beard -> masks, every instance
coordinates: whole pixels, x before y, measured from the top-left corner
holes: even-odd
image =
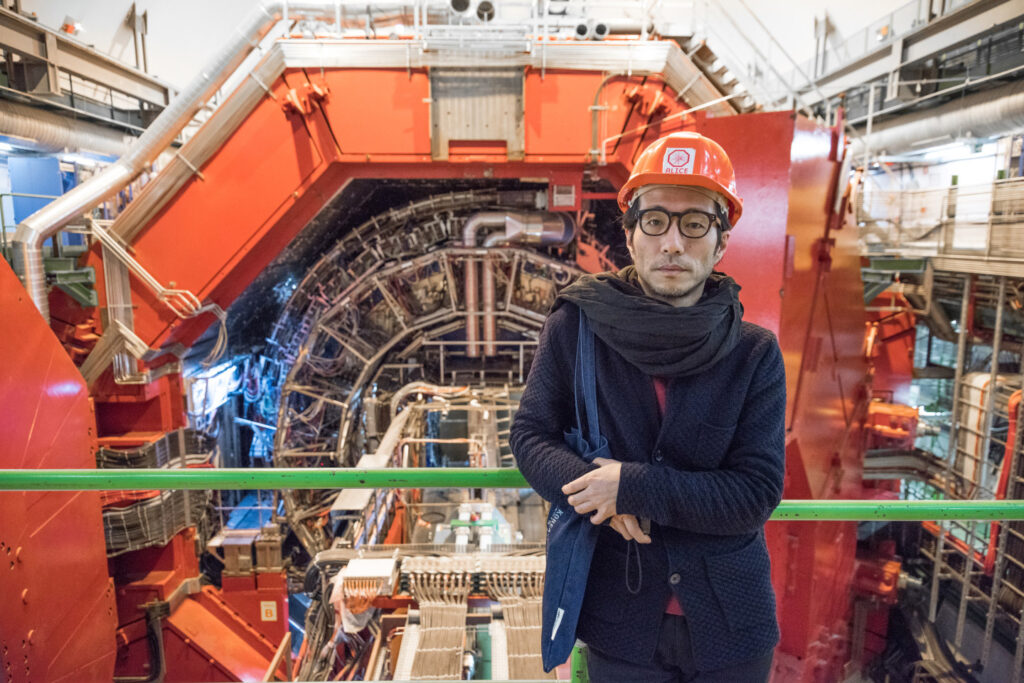
[[[691,282],[674,284],[666,284],[644,283],[645,287],[649,293],[661,297],[676,298],[684,296],[690,293],[695,289],[704,287],[704,280],[695,284]]]
[[[637,267],[637,273],[643,289],[648,295],[671,303],[679,299],[691,297],[696,294],[698,299],[703,292],[705,282],[713,270],[716,260],[710,257],[707,262],[684,258],[659,259],[648,267],[644,264]],[[673,277],[658,270],[667,265],[679,266],[683,270]]]
[[[715,235],[682,244],[663,244],[660,239],[635,232],[627,233],[627,247],[632,258],[641,287],[647,295],[675,306],[692,306],[703,294],[704,284],[723,255],[726,240],[723,234],[716,245]],[[679,269],[661,270],[671,265]]]

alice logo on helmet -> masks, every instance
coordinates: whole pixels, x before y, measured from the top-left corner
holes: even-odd
[[[683,174],[693,174],[693,162],[695,155],[695,150],[691,148],[668,148],[664,154],[662,168],[662,173]]]

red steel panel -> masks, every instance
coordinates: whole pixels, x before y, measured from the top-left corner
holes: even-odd
[[[139,549],[111,559],[111,572],[115,580],[117,591],[117,606],[120,625],[124,625],[144,618],[145,614],[140,606],[155,600],[166,601],[183,582],[199,575],[198,561],[195,550],[196,533],[195,528],[190,527],[178,533],[164,546]]]
[[[719,142],[733,161],[738,191],[744,202],[744,209],[719,268],[733,277],[742,288],[740,296],[745,308],[744,319],[766,327],[782,337],[780,319],[784,292],[788,285],[783,280],[785,265],[786,235],[793,230],[823,232],[824,218],[794,225],[791,212],[800,208],[792,205],[790,156],[794,134],[794,116],[790,111],[742,116],[700,119],[696,130]]]
[[[848,422],[854,426],[860,413],[865,410],[867,365],[862,353],[865,318],[856,232],[849,228],[827,233],[823,229],[827,211],[825,203],[834,170],[833,162],[807,154],[814,146],[827,150],[827,136],[814,130],[811,123],[799,118],[793,144],[794,156],[790,201],[791,215],[788,232],[795,236],[794,275],[786,290],[789,295],[784,302],[780,340],[788,359],[787,372],[790,429],[800,438],[812,495],[819,498],[860,497],[860,471],[859,435],[852,435],[844,444],[836,439]]]
[[[849,229],[829,233],[826,229],[830,208],[826,203],[835,179],[838,162],[829,158],[832,133],[798,117],[793,124],[789,166],[785,250],[771,254],[783,287],[778,332],[786,363],[790,440],[798,446],[788,451],[787,498],[860,498],[862,443],[860,421],[866,406],[866,364],[862,351],[865,318],[855,232]],[[768,533],[778,594],[783,638],[780,653],[800,658],[799,670],[784,680],[829,679],[838,673],[849,637],[847,632],[856,541],[856,523],[770,523]],[[755,196],[786,184],[776,177],[755,189]]]
[[[345,154],[399,155],[420,154],[429,156],[431,152],[430,125],[430,97],[429,78],[425,70],[353,69],[335,69],[326,71],[322,77],[315,71],[309,72],[314,81],[327,83],[331,93],[321,104],[340,151]]]
[[[901,306],[907,309],[899,312],[888,312],[876,311],[869,314],[869,323],[877,329],[872,350],[872,360],[874,371],[872,386],[874,395],[890,402],[911,404],[910,390],[912,386],[917,317],[910,311],[912,307],[901,294],[888,292],[875,298],[871,303],[871,307]]]
[[[168,670],[162,680],[168,683],[192,683],[196,681],[262,681],[276,650],[277,644],[265,639],[232,613],[229,607],[216,598],[216,589],[208,586],[201,593],[185,598],[172,615],[163,620],[161,633]],[[121,646],[118,662],[118,675],[144,675],[149,664],[149,654],[145,622],[137,621],[119,630]],[[278,670],[278,680],[284,680],[285,671],[283,663]]]
[[[187,422],[183,397],[182,379],[180,374],[168,374],[146,385],[118,385],[114,383],[112,370],[108,369],[93,385],[98,433],[101,438],[119,437],[127,440],[147,441],[146,435],[156,434],[157,438],[165,433],[185,426]]]
[[[222,576],[222,584],[221,599],[232,607],[249,624],[272,642],[279,642],[288,630],[288,596],[286,579],[283,572],[259,572],[254,574],[242,577]]]
[[[99,494],[95,492],[1,492],[0,501],[0,679],[12,682],[110,680],[114,669],[116,619],[112,584],[108,575]],[[6,262],[0,258],[0,308],[5,314],[5,333],[0,336],[0,358],[4,359],[0,382],[4,408],[0,416],[0,468],[95,468],[95,424],[87,389],[79,373]]]
[[[528,155],[570,155],[581,161],[591,148],[591,113],[589,109],[603,79],[602,73],[548,70],[543,74],[538,70],[528,70],[525,76],[524,89],[525,148]],[[602,103],[607,103],[613,88],[607,87],[602,90]],[[609,117],[602,111],[600,131],[610,130],[606,122]],[[621,119],[621,112],[615,111],[615,119]]]
[[[165,682],[260,680],[288,627],[287,590],[283,573],[244,577],[224,577],[222,591],[210,586],[187,598],[163,622],[162,631],[168,667]],[[117,675],[141,675],[150,663],[144,610],[139,607],[152,601],[166,601],[186,580],[198,577],[199,569],[195,548],[196,533],[193,527],[176,534],[167,546],[147,548],[122,555],[111,561],[117,581],[117,608],[120,621]],[[261,619],[259,611],[265,602],[274,602],[274,619]]]
[[[194,176],[147,226],[132,244],[136,258],[163,285],[190,290],[202,299],[224,279],[274,225],[277,217],[296,201],[295,192],[310,175],[322,170],[324,159],[308,132],[302,116],[284,112],[279,104],[287,95],[287,84],[279,80],[273,88],[278,100],[264,98],[225,143],[201,168],[204,179]],[[136,333],[149,342],[177,319],[133,278],[133,297],[138,306],[135,313]],[[204,327],[213,319],[207,317]]]
[[[279,643],[268,640],[238,617],[231,608],[218,596],[215,588],[206,585],[201,592],[184,600],[181,605],[167,620],[166,635],[169,631],[181,638],[183,647],[177,649],[205,655],[209,663],[233,676],[230,680],[261,680],[272,659]],[[174,672],[173,680],[183,681],[207,680],[183,668]],[[169,642],[173,645],[175,639],[169,638]]]

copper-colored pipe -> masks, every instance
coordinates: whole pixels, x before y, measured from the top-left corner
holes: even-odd
[[[476,259],[468,258],[465,263],[464,292],[466,311],[466,328],[467,356],[475,358],[480,356],[478,311],[479,307],[479,291],[477,267]],[[477,213],[469,217],[463,227],[463,245],[471,248],[477,246],[477,234],[480,229],[486,227],[501,227],[505,225],[507,212],[493,211]]]
[[[468,257],[465,261],[464,293],[466,310],[466,321],[465,334],[467,346],[466,351],[466,356],[474,358],[480,356],[479,341],[479,327],[477,315],[478,309],[478,301],[477,264],[475,259]]]
[[[517,242],[531,244],[564,244],[572,240],[575,232],[575,224],[569,215],[545,212],[509,212],[490,211],[475,214],[468,219],[463,228],[463,244],[467,247],[477,247],[477,232],[484,227],[503,227],[504,231],[489,236],[483,246],[490,248],[506,242]],[[478,312],[480,297],[476,259],[468,259],[465,268],[465,287],[467,356],[480,357]],[[482,283],[484,356],[496,355],[496,291],[493,264],[485,257]]]
[[[485,256],[482,262],[483,272],[483,337],[484,341],[483,350],[485,356],[490,357],[496,355],[497,320],[496,311],[496,296],[495,275],[494,271],[495,265],[490,258]]]

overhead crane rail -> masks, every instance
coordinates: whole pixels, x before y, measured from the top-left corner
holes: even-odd
[[[0,469],[0,491],[93,491],[157,489],[214,490],[316,489],[333,488],[524,488],[529,486],[518,470],[511,468],[409,468],[400,470],[337,468],[280,468],[268,469],[225,468],[216,470],[192,471],[144,469],[120,470],[24,469]],[[979,500],[934,501],[928,500],[783,500],[772,515],[771,520],[845,521],[1020,520],[1024,520],[1024,500],[985,501]]]

